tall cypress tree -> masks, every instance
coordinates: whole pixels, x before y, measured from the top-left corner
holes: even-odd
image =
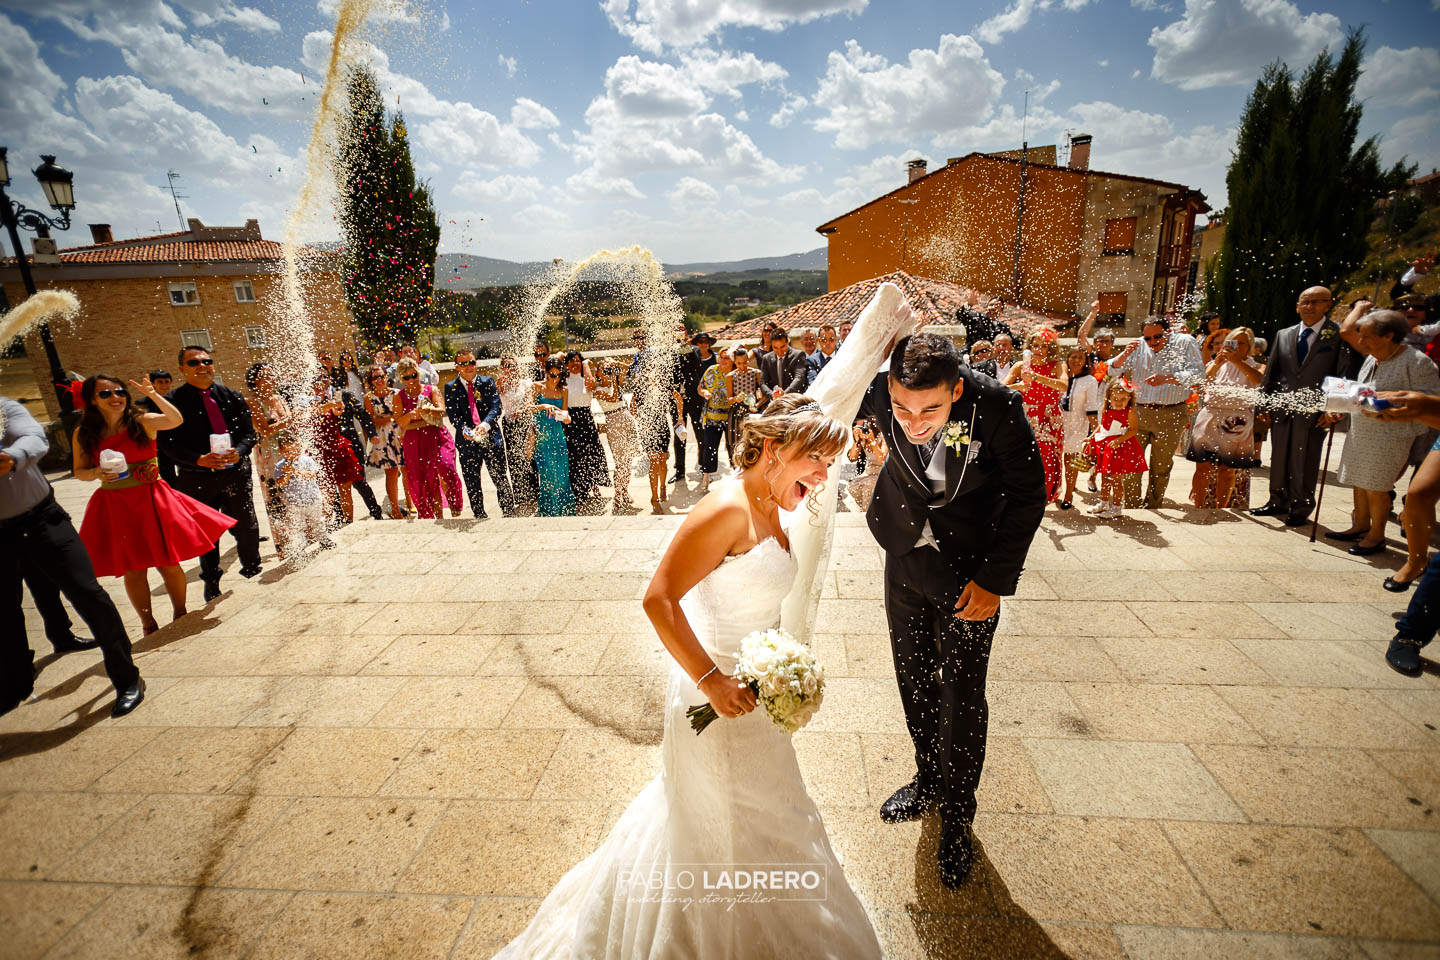
[[[434,266],[439,237],[439,226],[428,185],[416,181],[402,115],[396,115],[388,121],[373,73],[367,68],[354,70],[349,78],[348,109],[340,127],[335,176],[340,189],[341,226],[345,240],[344,285],[351,312],[365,340],[375,347],[415,338],[417,332],[431,322]]]
[[[1362,108],[1353,98],[1365,46],[1363,31],[1351,31],[1338,60],[1325,50],[1311,63],[1297,83],[1288,65],[1278,61],[1266,68],[1245,104],[1227,177],[1228,208],[1225,234],[1206,299],[1232,325],[1248,325],[1264,337],[1293,322],[1295,297],[1305,287],[1317,284],[1335,285],[1364,260],[1367,250],[1366,234],[1377,199],[1409,178],[1411,169],[1402,162],[1382,171],[1375,137],[1356,145]]]

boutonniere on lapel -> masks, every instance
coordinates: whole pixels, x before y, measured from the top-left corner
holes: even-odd
[[[962,448],[970,445],[970,436],[968,426],[958,421],[951,421],[946,424],[943,433],[943,443],[958,455],[963,453]]]
[[[1336,334],[1335,328],[1331,327],[1326,327],[1319,333],[1319,341],[1323,342],[1334,338]]]

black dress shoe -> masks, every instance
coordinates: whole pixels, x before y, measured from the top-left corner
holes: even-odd
[[[59,641],[51,641],[55,653],[60,654],[98,649],[99,641],[92,638],[82,638],[73,636]]]
[[[261,574],[263,568],[258,564],[251,567],[242,567],[239,572],[241,576],[247,579],[253,578]]]
[[[1355,542],[1362,539],[1367,531],[1347,531],[1343,532],[1331,532],[1324,535],[1326,539],[1343,542]]]
[[[487,513],[482,509],[474,512],[474,518],[478,520],[489,520]]]
[[[900,788],[882,805],[880,813],[882,821],[889,823],[903,822],[918,819],[924,815],[934,803],[934,799],[930,792],[919,786],[918,777]]]
[[[1285,517],[1284,523],[1286,526],[1293,527],[1302,526],[1310,522],[1308,515],[1296,514],[1291,514]]]
[[[1361,544],[1357,544],[1349,548],[1347,552],[1351,555],[1358,556],[1369,556],[1383,553],[1386,549],[1386,543],[1382,542],[1368,546]]]
[[[1396,593],[1403,593],[1409,590],[1414,584],[1415,580],[1404,581],[1400,581],[1393,577],[1386,577],[1382,584],[1385,590]]]
[[[118,691],[115,703],[112,712],[112,718],[122,717],[133,711],[144,699],[146,686],[143,678],[137,678],[135,684],[122,691]]]
[[[1249,511],[1252,516],[1261,517],[1281,516],[1290,513],[1287,507],[1274,504],[1267,504]]]
[[[221,597],[221,591],[218,580],[214,581],[205,581],[203,596],[204,602],[208,603]]]
[[[972,836],[970,824],[962,821],[954,821],[943,824],[937,856],[941,881],[944,886],[952,889],[961,886],[972,870],[974,859],[972,845]]]

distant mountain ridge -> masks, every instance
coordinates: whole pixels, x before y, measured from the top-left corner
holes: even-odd
[[[460,290],[523,284],[539,277],[551,266],[548,262],[518,262],[473,255],[447,253],[438,255],[436,266],[436,286],[440,289]],[[672,278],[693,277],[719,273],[734,273],[759,270],[825,270],[827,266],[827,248],[821,247],[808,252],[775,257],[754,258],[725,262],[703,262],[663,265],[666,274]]]

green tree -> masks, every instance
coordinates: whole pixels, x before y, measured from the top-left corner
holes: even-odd
[[[353,71],[348,80],[348,108],[341,120],[336,158],[336,180],[340,191],[341,225],[345,242],[344,285],[351,312],[364,339],[374,347],[413,339],[434,320],[434,267],[440,231],[428,184],[416,181],[402,114],[387,118],[373,73],[366,68]]]
[[[1279,60],[1266,68],[1245,104],[1226,181],[1229,205],[1226,232],[1206,290],[1207,306],[1220,312],[1229,325],[1246,324],[1265,337],[1294,321],[1294,302],[1299,291],[1314,284],[1336,285],[1367,256],[1366,235],[1376,200],[1408,179],[1411,169],[1401,162],[1383,171],[1375,137],[1356,145],[1362,106],[1353,98],[1365,45],[1363,30],[1351,31],[1338,58],[1324,50],[1307,68],[1297,84],[1290,68]]]

